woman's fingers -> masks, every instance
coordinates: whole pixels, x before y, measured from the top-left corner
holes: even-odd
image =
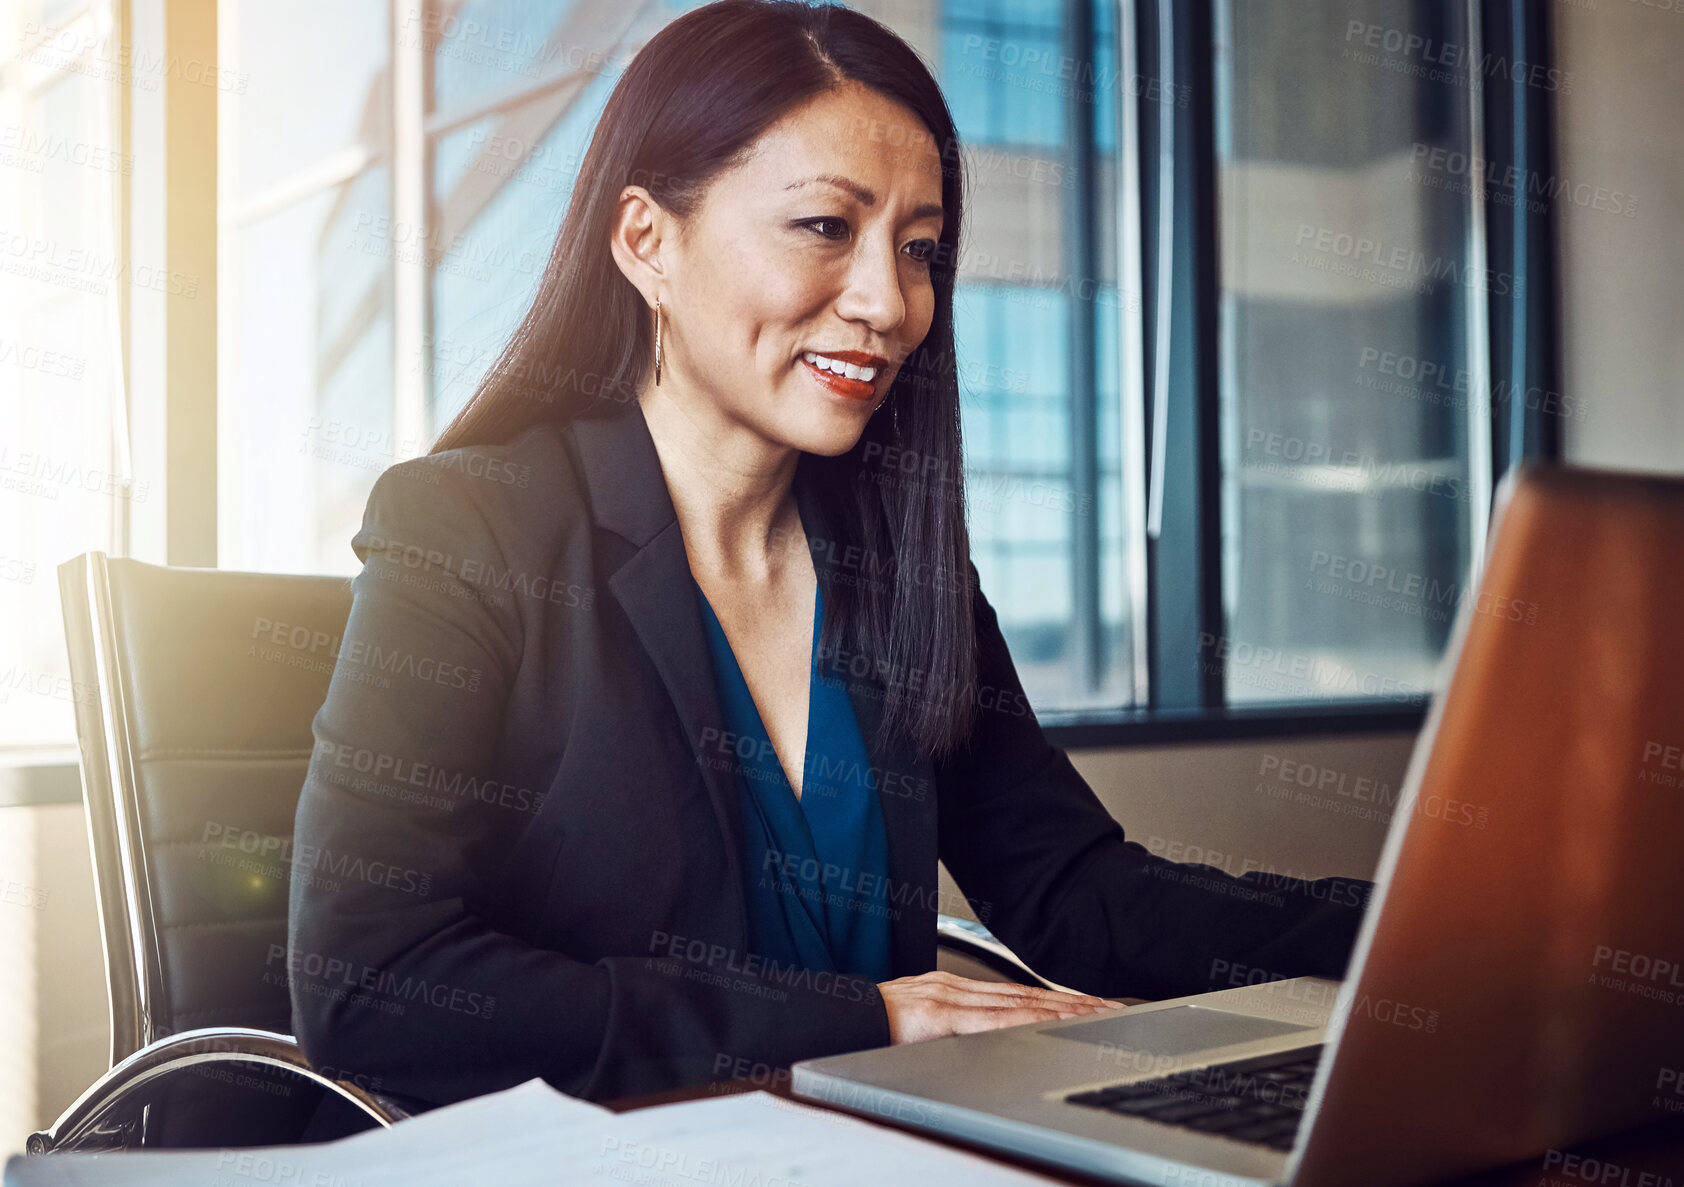
[[[938,999],[960,1008],[985,1010],[1011,1008],[1041,1008],[1057,1013],[1085,1014],[1113,1008],[1108,1003],[1067,995],[1060,1000],[1022,995],[973,993],[966,991],[958,991]]]
[[[1098,1001],[1105,1000],[1090,995],[1008,981],[980,980],[949,973],[941,972],[930,976],[938,983],[987,992],[999,992],[1025,994],[1063,1000],[1074,998]]]
[[[1068,1012],[1037,1006],[1014,1006],[989,1009],[968,1009],[957,1011],[952,1033],[977,1033],[1003,1027],[1055,1021],[1082,1016],[1083,1012]]]
[[[1007,982],[980,981],[939,971],[884,982],[881,987],[889,1017],[892,1042],[916,1041],[960,1033],[972,1033],[1008,1026],[1081,1017],[1117,1008],[1121,1004],[1105,998]]]
[[[973,995],[1013,997],[1036,1003],[1045,1003],[1060,1009],[1076,1002],[1098,1008],[1107,1008],[1115,1004],[1101,997],[1009,982],[984,981],[954,977],[953,989]]]

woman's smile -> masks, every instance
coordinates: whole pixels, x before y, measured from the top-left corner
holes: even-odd
[[[863,401],[871,399],[876,391],[876,379],[887,365],[887,359],[855,351],[845,351],[826,354],[810,351],[802,354],[802,365],[817,381],[829,390],[846,398]]]

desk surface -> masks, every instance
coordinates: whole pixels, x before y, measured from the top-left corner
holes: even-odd
[[[1570,1172],[1559,1160],[1546,1167],[1542,1158],[1443,1183],[1439,1187],[1573,1187],[1578,1184],[1607,1183],[1622,1187],[1684,1187],[1684,1117],[1625,1134],[1583,1144],[1565,1153],[1599,1164],[1575,1163]],[[829,1106],[796,1097],[789,1091],[787,1071],[762,1080],[740,1079],[693,1086],[672,1091],[603,1102],[606,1107],[617,1112],[723,1094],[764,1091],[821,1109]],[[935,1137],[920,1130],[903,1130],[1039,1174],[1057,1182],[1092,1187],[1116,1187],[1109,1181],[1008,1156],[964,1141]],[[871,1118],[859,1117],[870,1123],[899,1128]]]

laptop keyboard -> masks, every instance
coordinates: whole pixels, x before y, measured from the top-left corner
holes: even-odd
[[[1323,1048],[1319,1045],[1189,1071],[1151,1080],[1133,1082],[1071,1094],[1065,1101],[1286,1151],[1293,1145]]]

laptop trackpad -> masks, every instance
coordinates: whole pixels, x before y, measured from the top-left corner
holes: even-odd
[[[1129,1013],[1041,1032],[1050,1036],[1103,1045],[1119,1050],[1171,1056],[1247,1042],[1313,1029],[1301,1025],[1196,1006],[1181,1006],[1141,1013]]]

